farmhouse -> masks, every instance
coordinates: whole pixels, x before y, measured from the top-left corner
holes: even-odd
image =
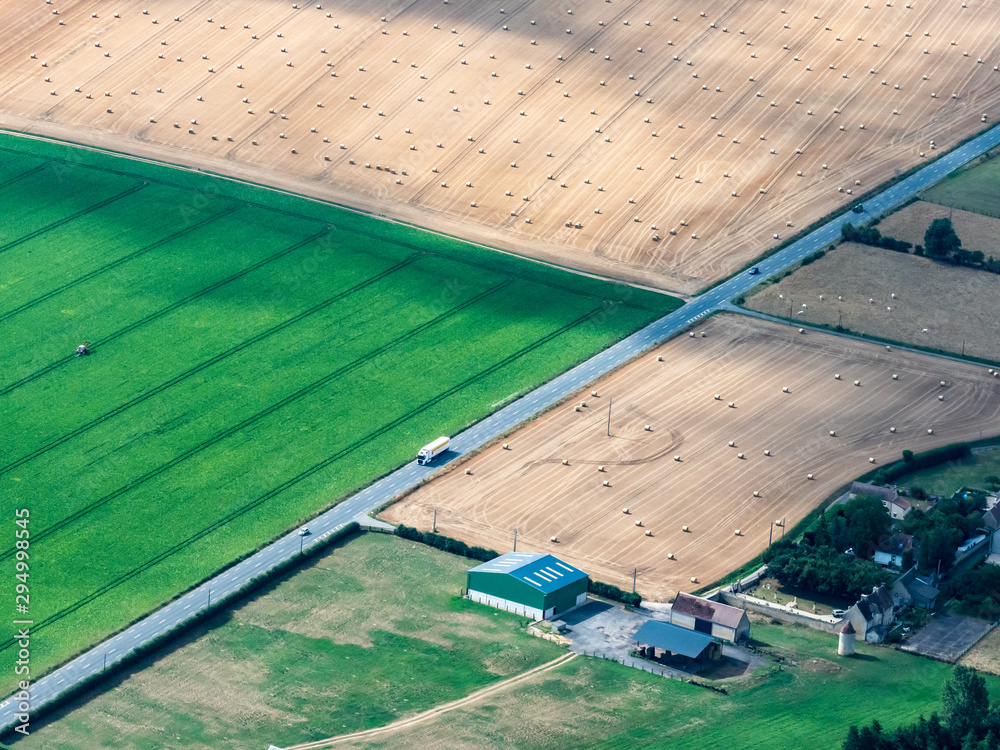
[[[682,627],[736,643],[740,638],[749,638],[749,620],[744,610],[707,599],[679,592],[672,606],[671,613],[671,622]]]
[[[492,606],[539,619],[547,619],[576,608],[586,602],[589,578],[586,573],[547,554],[511,552],[467,571],[467,598]]]
[[[879,545],[873,557],[875,562],[886,567],[901,569],[903,564],[903,558],[906,552],[912,552],[915,546],[913,535],[897,532],[884,540]]]
[[[855,481],[852,486],[848,497],[853,498],[860,495],[874,497],[880,501],[890,515],[893,520],[899,520],[905,517],[911,508],[910,502],[900,497],[894,488],[883,487]]]
[[[998,503],[984,513],[982,519],[985,527],[995,530],[1000,528],[1000,503]]]
[[[633,637],[637,644],[637,649],[640,655],[663,662],[678,663],[687,668],[691,668],[722,657],[722,644],[709,635],[666,622],[651,620],[643,624]]]
[[[891,590],[891,594],[896,608],[899,609],[910,606],[925,609],[933,609],[940,591],[933,584],[931,579],[919,577],[917,573],[917,566],[913,566],[894,582]]]
[[[848,609],[845,615],[845,619],[849,620],[857,634],[867,642],[879,643],[884,639],[894,620],[895,610],[895,604],[889,591],[883,585],[874,588],[871,594],[862,595],[858,602]]]

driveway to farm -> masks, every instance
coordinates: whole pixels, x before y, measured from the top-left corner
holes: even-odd
[[[27,700],[21,700],[16,693],[0,704],[0,731],[27,722],[35,711],[59,695],[105,670],[139,647],[171,631],[205,609],[241,588],[253,579],[310,547],[355,519],[364,516],[433,476],[444,465],[476,450],[650,348],[660,344],[711,313],[724,309],[730,300],[754,287],[760,280],[777,273],[835,241],[845,220],[861,223],[895,207],[973,159],[1000,144],[1000,126],[996,126],[864,203],[865,212],[857,215],[847,211],[758,264],[760,276],[739,273],[681,307],[454,436],[444,464],[428,466],[409,463],[307,523],[311,534],[302,537],[294,530],[242,562],[235,565],[30,685]]]

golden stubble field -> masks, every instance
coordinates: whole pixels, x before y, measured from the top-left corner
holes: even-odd
[[[551,552],[582,568],[596,579],[631,588],[633,567],[638,569],[638,590],[647,598],[664,600],[681,590],[712,582],[754,557],[767,545],[772,521],[783,519],[789,528],[835,490],[872,467],[898,459],[903,449],[919,451],[996,431],[1000,412],[1000,380],[990,377],[986,368],[885,348],[735,315],[722,315],[699,325],[695,338],[680,337],[647,354],[507,438],[508,450],[497,444],[418,489],[382,514],[389,521],[429,529],[436,508],[438,532],[501,551],[510,551],[513,529],[518,528],[518,550]],[[610,438],[606,435],[608,403],[613,400]]]
[[[1000,298],[1000,275],[938,262],[929,259],[846,242],[810,265],[746,298],[747,309],[787,318],[790,313],[794,321],[844,327],[852,331],[889,340],[1000,362],[1000,338],[997,334],[997,303]],[[940,211],[922,209],[929,205],[947,214],[949,209],[926,204],[914,204],[911,228],[898,231],[891,225],[905,221],[897,214],[878,225],[882,233],[909,241],[922,242],[923,230]],[[955,211],[954,224],[967,249],[984,249],[990,228],[1000,225],[996,219]]]
[[[979,130],[1000,105],[1000,54],[995,33],[1000,7],[988,1],[891,3],[825,0],[783,9],[786,0],[706,0],[700,6],[647,0],[574,2],[479,0],[324,3],[269,0],[116,0],[30,0],[0,6],[2,94],[0,124],[237,176],[340,202],[572,267],[689,294],[733,272],[768,246],[859,194],[932,154]]]

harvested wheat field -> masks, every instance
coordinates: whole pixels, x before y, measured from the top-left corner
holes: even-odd
[[[1000,234],[1000,219],[990,217],[925,201],[918,201],[882,219],[877,228],[882,234],[917,245],[924,244],[924,234],[932,221],[939,218],[950,218],[954,228],[962,242],[963,248],[970,251],[982,251],[986,257],[1000,256],[997,246],[997,238]]]
[[[767,545],[771,522],[781,518],[790,527],[835,490],[872,467],[898,459],[903,449],[918,451],[996,431],[1000,412],[1000,381],[989,376],[986,368],[898,351],[820,333],[798,334],[798,329],[741,316],[723,314],[696,327],[696,337],[678,337],[593,386],[599,395],[581,394],[508,437],[509,450],[498,444],[410,494],[383,514],[390,521],[429,529],[436,508],[438,532],[506,552],[518,528],[518,549],[553,552],[604,581],[630,587],[633,567],[638,569],[638,591],[657,600],[717,579],[754,557]],[[613,399],[610,439],[606,434],[609,403]]]
[[[705,0],[699,7],[644,0],[628,2],[530,0],[514,6],[499,0],[323,3],[252,0],[116,0],[37,0],[0,7],[4,88],[0,122],[14,128],[194,166],[334,200],[573,267],[681,292],[692,292],[733,272],[769,245],[903,170],[983,128],[1000,109],[1000,58],[995,31],[1000,8],[986,0],[871,4],[824,0],[783,10],[784,1]]]
[[[1000,339],[997,335],[997,311],[996,300],[1000,299],[1000,275],[938,262],[925,258],[852,243],[844,243],[812,264],[799,269],[776,284],[767,286],[746,299],[745,306],[752,310],[782,317],[789,316],[790,308],[795,321],[832,326],[841,325],[850,331],[1000,363]],[[992,219],[970,215],[984,221],[999,223]],[[888,235],[888,230],[883,223],[879,228]],[[906,239],[903,232],[897,238]]]

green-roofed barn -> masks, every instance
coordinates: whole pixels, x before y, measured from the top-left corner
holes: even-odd
[[[468,597],[474,601],[539,619],[547,619],[585,604],[589,580],[586,573],[547,554],[513,552],[505,554],[468,571],[467,579]]]

